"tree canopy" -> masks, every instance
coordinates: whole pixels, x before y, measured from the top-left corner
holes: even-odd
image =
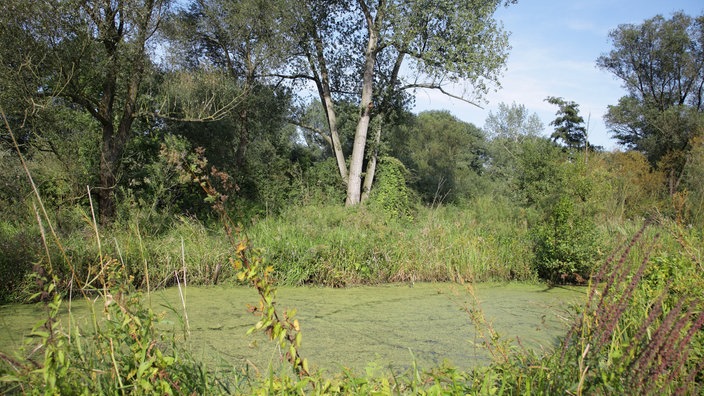
[[[509,105],[503,102],[498,104],[498,111],[495,113],[490,111],[484,126],[484,131],[493,139],[504,139],[516,141],[522,140],[524,137],[537,136],[542,132],[544,125],[536,113],[529,114],[525,106],[526,105],[513,103]]]
[[[551,139],[556,142],[561,141],[567,148],[574,149],[582,149],[588,146],[587,135],[587,130],[584,125],[585,121],[579,113],[578,104],[573,101],[567,101],[563,98],[550,96],[544,100],[559,107],[556,115],[556,119],[550,122],[550,125],[555,127],[554,131],[551,135]]]
[[[702,133],[702,114],[704,103],[704,16],[692,17],[677,11],[669,20],[660,15],[646,20],[640,25],[628,24],[621,25],[609,34],[614,49],[598,58],[597,65],[620,79],[628,94],[620,99],[617,105],[609,106],[606,118],[607,125],[618,142],[627,148],[643,152],[653,166],[668,169],[670,173],[671,191],[675,188],[689,150],[691,139]]]

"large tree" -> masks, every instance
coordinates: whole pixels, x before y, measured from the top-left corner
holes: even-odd
[[[169,6],[170,0],[106,0],[100,1],[78,0],[70,1],[49,0],[40,2],[6,1],[2,6],[4,36],[13,32],[22,36],[21,40],[13,40],[15,55],[2,61],[5,70],[14,70],[26,77],[24,95],[18,98],[30,114],[39,107],[58,104],[82,108],[96,120],[101,131],[101,141],[98,196],[101,223],[106,223],[113,218],[116,209],[114,191],[117,181],[118,167],[126,145],[132,133],[133,124],[140,113],[138,101],[142,84],[150,69],[149,44]],[[20,73],[21,69],[32,73]]]
[[[516,179],[519,172],[522,157],[538,142],[542,144],[544,139],[541,135],[544,129],[544,125],[537,114],[528,112],[525,105],[514,103],[510,105],[499,103],[497,112],[490,112],[485,122],[484,131],[489,139],[487,146],[488,158],[485,168],[486,173],[495,183],[495,187],[503,193],[514,194],[516,189]]]
[[[479,178],[484,164],[485,138],[483,132],[475,126],[461,121],[446,111],[421,112],[410,126],[404,139],[395,142],[391,153],[402,152],[396,155],[404,161],[414,176],[411,184],[425,203],[436,204],[466,201],[480,191]],[[401,151],[399,147],[407,148],[407,156]]]
[[[491,139],[504,139],[517,142],[527,137],[538,136],[542,133],[544,126],[537,114],[529,114],[524,104],[513,103],[510,105],[502,102],[498,104],[498,111],[495,113],[490,111],[483,129]]]
[[[265,122],[280,118],[281,114],[287,112],[287,92],[271,85],[266,77],[275,69],[283,66],[289,56],[290,20],[286,15],[285,1],[249,0],[234,1],[222,0],[199,0],[190,3],[186,9],[180,11],[165,30],[173,54],[178,55],[170,59],[170,66],[176,69],[196,70],[201,69],[216,69],[226,76],[223,83],[237,88],[243,95],[227,116],[231,125],[229,129],[234,141],[225,141],[218,143],[226,147],[234,146],[233,156],[235,168],[241,170],[244,166],[248,149]],[[261,104],[270,96],[273,102],[277,100],[277,108],[267,108]]]
[[[493,13],[501,3],[508,4],[516,1],[415,1],[363,0],[351,1],[329,0],[283,0],[273,3],[251,0],[232,2],[217,0],[197,0],[191,8],[193,17],[198,20],[199,43],[216,64],[224,64],[228,69],[241,64],[245,74],[259,78],[277,77],[291,81],[311,83],[317,93],[325,115],[329,143],[337,163],[340,177],[347,186],[347,205],[358,204],[371,187],[376,161],[376,144],[368,144],[369,126],[374,126],[373,142],[378,143],[384,126],[408,100],[401,92],[421,88],[445,90],[449,84],[462,82],[471,87],[470,95],[453,95],[469,101],[481,96],[495,82],[507,56],[507,35],[493,18]],[[351,152],[345,152],[339,130],[340,107],[351,103],[357,106],[356,126]],[[412,73],[402,74],[404,62]],[[298,119],[299,126],[307,126]],[[265,66],[255,71],[257,65]]]
[[[609,106],[606,121],[616,139],[627,148],[644,152],[653,166],[667,170],[669,175],[671,193],[675,191],[690,147],[691,138],[702,133],[702,112],[704,108],[704,15],[694,18],[678,11],[669,20],[659,15],[638,25],[628,24],[621,25],[609,34],[614,48],[608,53],[598,58],[597,63],[599,67],[612,73],[622,81],[628,95],[621,98],[617,105]]]
[[[368,132],[374,116],[382,115],[374,142],[383,127],[384,109],[383,103],[400,91],[416,89],[438,89],[445,93],[470,101],[483,95],[491,84],[496,83],[506,58],[508,46],[507,35],[493,18],[493,14],[502,2],[507,5],[516,1],[420,1],[358,0],[354,2],[327,0],[301,0],[297,8],[301,31],[299,43],[307,68],[292,76],[307,78],[314,82],[325,110],[334,151],[341,176],[347,185],[346,205],[357,205],[363,196],[362,179],[368,144]],[[358,106],[358,119],[348,168],[336,129],[336,104],[342,100],[354,99]],[[468,95],[452,95],[447,90],[448,84],[465,82],[471,89]],[[365,189],[370,188],[373,170],[367,167]],[[412,72],[406,76],[401,72],[404,62]]]

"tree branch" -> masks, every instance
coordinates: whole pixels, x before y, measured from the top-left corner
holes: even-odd
[[[409,84],[404,86],[400,88],[402,90],[419,88],[426,89],[434,89],[438,90],[442,93],[447,96],[464,102],[477,107],[481,109],[485,109],[478,104],[471,101],[463,97],[447,92],[442,86],[431,83],[415,83],[413,84]]]
[[[287,121],[288,122],[293,125],[309,130],[318,134],[332,147],[333,146],[332,141],[330,137],[328,134],[318,128],[305,124],[297,120],[292,118],[288,118]]]
[[[275,73],[272,73],[268,74],[264,74],[257,76],[260,77],[265,77],[263,78],[272,77],[277,77],[277,78],[293,80],[300,79],[304,79],[312,81],[316,81],[316,78],[312,76],[305,74],[296,74],[290,75]]]

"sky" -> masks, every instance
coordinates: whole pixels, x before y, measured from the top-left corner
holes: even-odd
[[[596,67],[596,59],[613,48],[608,36],[610,31],[625,23],[638,24],[659,14],[669,19],[674,11],[682,11],[691,16],[704,15],[704,2],[697,0],[519,0],[517,4],[497,10],[496,17],[511,34],[509,40],[511,47],[506,69],[500,81],[502,88],[487,95],[481,109],[461,101],[449,98],[436,91],[420,91],[416,93],[416,112],[431,110],[447,110],[461,120],[482,128],[490,112],[497,113],[499,103],[524,105],[530,114],[536,113],[545,125],[545,136],[552,134],[552,127],[548,125],[556,116],[557,107],[544,101],[547,96],[555,96],[578,103],[581,117],[588,121],[588,139],[591,144],[600,145],[608,150],[619,149],[617,142],[611,138],[603,119],[607,106],[617,104],[619,98],[626,94],[620,81],[611,74]]]

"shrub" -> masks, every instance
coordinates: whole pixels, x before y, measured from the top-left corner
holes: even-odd
[[[0,266],[0,299],[0,303],[19,300],[25,288],[25,277],[31,271],[33,263],[38,260],[41,249],[40,240],[32,233],[37,230],[32,227],[26,227],[18,228],[9,223],[4,222],[0,222]]]
[[[387,220],[394,219],[410,219],[412,208],[412,194],[406,183],[406,178],[408,172],[402,162],[395,158],[389,156],[380,158],[379,170],[376,176],[376,180],[370,198],[371,205],[380,208],[382,212],[386,215]]]
[[[534,267],[540,277],[548,281],[564,283],[569,282],[583,283],[589,277],[595,263],[598,258],[597,237],[593,222],[587,217],[579,214],[572,199],[561,195],[548,215],[547,220],[534,231]]]

